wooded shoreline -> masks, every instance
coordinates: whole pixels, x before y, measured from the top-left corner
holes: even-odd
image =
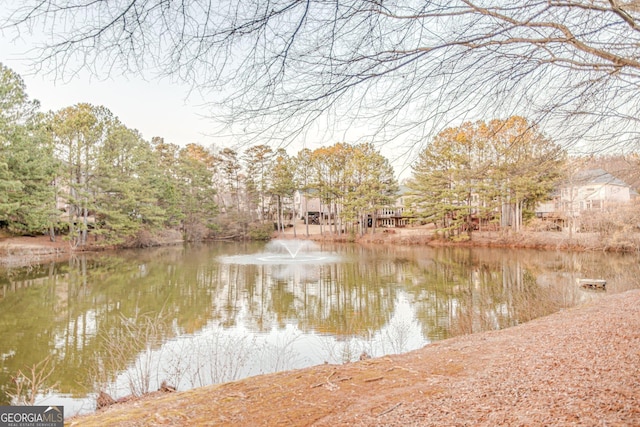
[[[402,245],[415,246],[486,247],[573,251],[594,251],[628,253],[640,253],[640,233],[622,236],[603,236],[597,233],[577,233],[570,237],[563,232],[534,232],[528,231],[517,233],[489,232],[475,232],[470,239],[465,241],[454,241],[437,238],[432,231],[419,228],[385,229],[356,238],[347,234],[339,235],[319,232],[319,228],[312,228],[307,236],[304,226],[298,226],[295,232],[291,227],[283,233],[274,233],[273,238],[295,239],[305,239],[321,242],[354,243],[365,245]],[[80,249],[74,248],[62,238],[52,243],[47,235],[36,237],[10,237],[0,238],[0,266],[13,267],[32,265],[53,261],[63,261],[73,254],[125,249],[124,245],[106,247],[89,245]],[[173,233],[168,238],[155,240],[149,247],[185,244],[181,237]]]

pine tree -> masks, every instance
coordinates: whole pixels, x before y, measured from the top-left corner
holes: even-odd
[[[57,219],[55,211],[55,197],[52,185],[56,170],[56,163],[53,156],[51,141],[43,116],[37,112],[39,105],[37,101],[29,100],[23,80],[10,69],[0,64],[0,220],[10,231],[25,234],[38,234],[53,228]]]
[[[505,120],[493,120],[488,123],[481,122],[473,123],[467,122],[458,127],[446,129],[437,135],[432,143],[421,153],[413,168],[413,175],[406,185],[412,190],[412,203],[423,219],[432,222],[447,236],[458,234],[470,234],[474,226],[471,218],[489,219],[493,216],[500,218],[503,226],[508,226],[517,231],[522,224],[526,208],[532,209],[536,204],[548,196],[559,176],[565,156],[563,150],[542,134],[524,118],[515,116]]]

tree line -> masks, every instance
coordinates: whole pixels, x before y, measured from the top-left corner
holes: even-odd
[[[63,235],[74,247],[90,244],[146,246],[153,243],[150,236],[164,230],[178,230],[186,241],[210,238],[266,238],[301,217],[307,225],[316,219],[323,233],[356,235],[375,230],[376,217],[382,208],[395,204],[403,196],[404,217],[422,223],[431,222],[444,237],[469,236],[475,228],[504,226],[518,231],[534,213],[535,205],[548,198],[566,172],[567,152],[525,118],[517,116],[486,121],[468,122],[441,131],[418,156],[402,194],[390,163],[371,143],[340,143],[312,150],[305,147],[292,157],[283,149],[261,144],[238,150],[190,144],[181,147],[156,136],[147,142],[135,129],[129,128],[105,107],[82,103],[53,112],[42,113],[37,101],[29,99],[21,76],[0,64],[0,228],[19,235],[49,234],[53,240]]]
[[[484,225],[492,227],[509,227],[517,232],[521,229],[524,220],[532,216],[538,203],[547,199],[562,177],[566,158],[565,150],[542,133],[536,125],[529,123],[524,117],[514,116],[504,120],[496,119],[490,121],[466,122],[459,126],[445,129],[436,136],[428,149],[422,151],[413,167],[413,175],[407,184],[411,191],[411,203],[416,215],[427,221],[433,222],[445,236],[470,236],[473,230]]]
[[[269,145],[254,145],[241,152],[226,147],[213,154],[217,201],[220,210],[217,221],[224,237],[248,236],[255,238],[268,238],[275,229],[282,231],[297,218],[305,218],[307,236],[310,222],[309,213],[312,208],[321,227],[330,233],[364,233],[366,229],[361,220],[375,214],[382,207],[392,202],[397,196],[398,186],[391,163],[370,143],[351,144],[337,143],[331,146],[313,150],[305,148],[292,157],[282,148],[274,150]],[[313,208],[309,207],[310,199],[316,202]],[[294,203],[296,191],[298,195],[298,203]]]
[[[317,198],[334,219],[332,231],[338,232],[338,223],[352,223],[371,214],[395,197],[397,184],[391,164],[370,144],[338,144],[313,150],[305,149],[290,157],[284,149],[275,150],[266,145],[252,146],[241,152],[229,148],[219,149],[193,144],[180,147],[159,137],[146,142],[136,129],[129,128],[105,107],[82,103],[53,112],[40,113],[38,101],[29,100],[23,80],[9,68],[1,66],[0,101],[0,226],[12,233],[25,235],[47,233],[54,239],[63,234],[74,247],[97,243],[106,245],[133,244],[144,245],[148,234],[167,229],[179,230],[187,240],[197,240],[213,236],[232,237],[270,237],[276,223],[279,230],[295,216],[305,216],[292,205],[294,192],[298,190],[307,198]]]
[[[115,70],[172,76],[207,94],[215,93],[216,118],[244,141],[267,137],[289,142],[314,126],[327,122],[340,131],[353,124],[371,126],[372,135],[389,142],[403,141],[403,152],[427,154],[432,136],[453,120],[480,114],[499,115],[511,110],[546,128],[566,148],[579,145],[582,152],[602,153],[613,148],[637,148],[640,105],[636,100],[640,66],[638,59],[640,7],[637,1],[590,1],[534,2],[519,0],[505,8],[503,2],[474,0],[385,3],[365,1],[334,2],[285,0],[275,5],[269,1],[220,1],[203,15],[203,4],[141,0],[133,7],[129,4],[52,0],[31,5],[16,4],[0,20],[0,28],[21,38],[34,33],[51,35],[37,51],[38,66],[69,76],[84,70],[107,76]],[[520,227],[537,197],[512,173],[523,168],[521,158],[513,171],[504,166],[486,169],[487,177],[464,175],[470,170],[483,171],[474,165],[457,176],[432,176],[450,187],[441,195],[423,180],[420,169],[414,177],[417,208],[425,209],[446,233],[470,230],[473,213],[468,200],[486,207],[487,220]],[[513,159],[496,147],[494,160],[502,166],[502,156]],[[489,194],[493,184],[503,186],[496,194]],[[429,159],[424,159],[426,171],[430,174]],[[74,19],[81,10],[84,20]],[[536,164],[544,171],[544,160]],[[533,172],[526,177],[539,179]]]

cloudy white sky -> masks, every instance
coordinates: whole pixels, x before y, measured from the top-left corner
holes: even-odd
[[[0,62],[19,74],[25,82],[29,96],[40,101],[42,111],[56,110],[82,102],[105,106],[129,128],[137,129],[147,141],[156,136],[164,137],[166,141],[183,146],[189,143],[198,143],[206,147],[214,144],[218,147],[228,146],[233,147],[238,143],[234,138],[217,135],[218,125],[208,116],[209,110],[203,105],[207,100],[195,92],[191,91],[188,85],[169,80],[145,79],[139,75],[116,76],[100,79],[86,72],[75,76],[56,77],[54,72],[50,70],[34,73],[32,66],[34,62],[29,56],[30,45],[21,40],[13,41],[0,37]],[[349,135],[328,136],[316,130],[309,135],[304,136],[287,149],[290,155],[294,155],[303,147],[314,149],[322,145],[330,145],[338,141],[358,142],[358,132],[353,132]],[[408,176],[410,169],[407,157],[403,157],[393,163],[397,175],[401,178]],[[400,151],[392,146],[383,146],[381,153],[393,161]]]
[[[169,142],[184,145],[191,143],[199,143],[207,147],[214,142],[221,143],[211,136],[214,130],[212,121],[204,117],[207,112],[201,105],[203,101],[196,93],[190,93],[188,86],[169,81],[146,80],[139,76],[115,76],[102,80],[87,74],[79,75],[74,77],[66,76],[64,80],[51,73],[34,73],[31,68],[32,63],[27,52],[30,46],[19,40],[13,41],[0,38],[0,62],[17,72],[24,79],[29,97],[40,100],[43,111],[56,110],[82,102],[105,106],[128,127],[138,129],[148,141],[154,136],[162,136]]]

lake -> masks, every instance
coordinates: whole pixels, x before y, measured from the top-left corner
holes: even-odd
[[[438,248],[406,246],[370,246],[327,244],[313,246],[267,243],[216,243],[77,255],[67,261],[0,271],[0,405],[9,404],[16,395],[16,376],[22,397],[41,405],[65,405],[65,416],[94,411],[96,393],[102,390],[115,398],[157,390],[163,381],[181,390],[250,376],[326,363],[346,363],[364,357],[406,352],[456,335],[506,328],[614,293],[640,287],[640,261],[637,255],[475,248]],[[575,284],[578,278],[607,279],[607,292],[582,289]],[[33,380],[32,370],[44,378]]]

